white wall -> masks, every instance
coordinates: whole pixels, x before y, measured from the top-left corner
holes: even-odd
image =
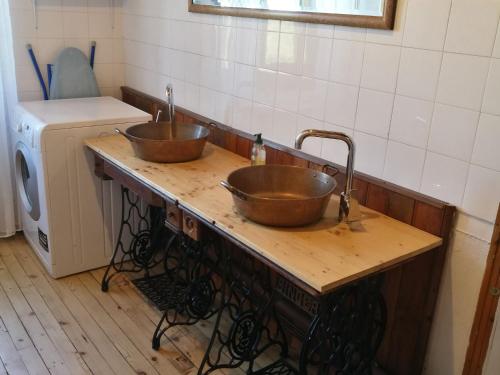
[[[38,8],[38,30],[35,26],[35,21],[31,0],[9,0],[12,21],[17,85],[20,100],[29,100],[42,99],[42,93],[27,51],[25,45],[31,42],[46,83],[46,64],[53,62],[62,48],[71,46],[79,48],[88,56],[90,48],[90,42],[94,39],[97,43],[94,70],[102,94],[119,96],[119,88],[123,83],[123,64],[121,17],[121,0],[115,0],[116,9],[111,8],[112,0],[37,0]]]
[[[424,373],[429,375],[462,374],[463,366],[471,328],[489,247],[489,242],[467,234],[455,229],[449,251],[440,288],[440,294],[437,304],[428,350],[426,366]]]
[[[265,137],[291,146],[294,135],[301,129],[311,127],[342,130],[354,136],[359,146],[356,164],[358,170],[456,204],[466,212],[484,220],[492,221],[496,213],[496,202],[500,201],[500,148],[496,146],[500,133],[500,37],[497,38],[500,0],[455,0],[451,7],[451,0],[399,0],[397,27],[394,32],[204,15],[187,13],[187,0],[125,0],[123,10],[126,83],[154,95],[163,97],[165,82],[173,81],[179,105],[237,128],[251,132],[263,132]],[[330,140],[305,143],[311,153],[337,160],[339,156]]]
[[[187,12],[187,0],[123,0],[123,15],[117,14],[117,26],[123,17],[125,84],[162,98],[166,82],[173,82],[178,105],[250,133],[263,132],[265,137],[290,146],[295,135],[301,129],[311,127],[340,130],[354,136],[358,146],[356,169],[455,204],[460,209],[445,270],[426,362],[426,374],[460,374],[462,367],[497,206],[500,199],[500,147],[496,147],[500,134],[500,31],[498,27],[500,0],[400,0],[395,31],[383,31],[193,14]],[[49,19],[60,21],[48,23],[46,32],[33,32],[28,0],[10,0],[18,8],[13,13],[14,30],[21,48],[27,40],[49,44],[42,51],[50,51],[52,43],[87,45],[95,32],[114,46],[105,61],[110,64],[98,78],[103,86],[116,88],[121,82],[120,28],[110,31],[108,0],[66,1],[38,0]],[[40,97],[26,54],[17,48],[18,84],[22,98]],[[307,140],[305,150],[340,164],[345,157],[345,150],[331,141]]]

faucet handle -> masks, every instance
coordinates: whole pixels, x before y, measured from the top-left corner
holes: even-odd
[[[344,220],[348,223],[356,222],[361,220],[361,212],[359,207],[359,203],[356,197],[356,190],[352,188],[348,193],[344,192],[341,193],[340,197],[339,218],[339,222]]]
[[[175,119],[175,106],[174,101],[173,88],[172,84],[168,83],[166,87],[166,91],[165,92],[167,101],[169,116],[169,120],[172,125]]]
[[[169,100],[170,100],[173,93],[173,88],[172,84],[168,83],[166,87],[165,94],[167,98],[167,102],[169,102]]]
[[[338,221],[341,222],[345,219],[344,218],[348,217],[350,209],[348,196],[347,198],[346,193],[343,192],[340,194],[339,211]]]
[[[321,169],[323,173],[330,175],[332,177],[336,176],[339,172],[339,170],[334,166],[330,164],[324,164]]]
[[[359,205],[359,202],[357,198],[355,193],[353,197],[351,194],[349,205],[350,205],[349,212],[349,213],[346,220],[348,223],[357,222],[361,220],[362,216]],[[356,191],[352,190],[351,193]]]
[[[161,114],[162,114],[162,110],[160,109],[158,109],[158,110],[155,117],[155,123],[159,123],[159,119]]]

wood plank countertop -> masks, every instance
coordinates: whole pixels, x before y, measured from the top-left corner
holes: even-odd
[[[86,145],[103,158],[142,182],[162,196],[178,202],[180,206],[214,225],[224,232],[320,293],[324,294],[340,286],[360,278],[388,268],[438,246],[443,242],[440,238],[362,206],[362,221],[351,225],[337,222],[338,196],[333,197],[324,218],[316,224],[305,227],[288,229],[267,227],[248,221],[235,212],[231,194],[219,185],[220,180],[226,179],[229,173],[236,169],[249,165],[249,160],[207,142],[202,158],[192,162],[173,164],[161,164],[144,161],[135,157],[130,143],[123,136],[113,135],[86,140]]]

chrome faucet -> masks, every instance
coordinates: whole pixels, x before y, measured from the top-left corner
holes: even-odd
[[[175,119],[175,106],[174,101],[173,88],[172,84],[168,84],[166,88],[166,95],[168,108],[169,118],[170,123],[173,124]]]
[[[339,217],[338,215],[339,222],[345,220],[348,222],[352,222],[360,220],[361,215],[359,209],[359,205],[353,193],[356,191],[352,189],[353,181],[355,149],[355,145],[351,137],[343,133],[323,130],[307,129],[309,130],[304,130],[297,135],[295,142],[295,148],[299,150],[301,149],[304,140],[309,137],[327,138],[340,140],[346,143],[348,148],[348,153],[346,169],[346,178],[344,190],[340,195]]]

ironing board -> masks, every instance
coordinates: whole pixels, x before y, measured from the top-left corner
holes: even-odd
[[[100,96],[100,92],[96,80],[95,75],[86,56],[77,48],[69,47],[62,50],[55,61],[52,76],[50,88],[50,99],[80,98],[85,97],[93,97]]]

